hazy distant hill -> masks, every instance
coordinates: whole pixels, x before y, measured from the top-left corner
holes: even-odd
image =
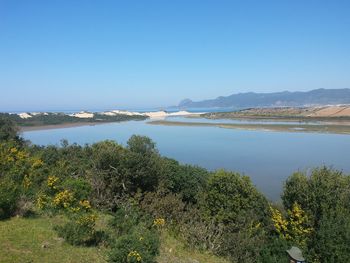
[[[215,99],[205,100],[196,102],[189,99],[186,99],[180,102],[178,106],[181,108],[198,108],[221,107],[246,108],[249,107],[265,107],[288,106],[299,106],[322,105],[350,104],[350,89],[317,89],[305,92],[289,92],[289,91],[270,93],[257,93],[251,92],[234,94],[226,97],[222,96]]]

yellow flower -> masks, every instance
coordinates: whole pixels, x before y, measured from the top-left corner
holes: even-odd
[[[15,154],[18,152],[17,148],[14,147],[10,149],[10,153]]]
[[[73,194],[69,191],[67,189],[56,194],[53,200],[53,202],[56,207],[63,206],[65,208],[69,207],[73,201]]]
[[[53,189],[57,189],[57,186],[56,185],[59,179],[58,177],[54,176],[49,176],[47,182],[48,187]]]
[[[159,227],[164,227],[165,225],[165,219],[161,218],[158,218],[154,220],[153,225]]]
[[[29,156],[28,153],[27,153],[23,151],[18,151],[17,154],[17,159],[22,160],[28,157]]]
[[[48,201],[49,197],[44,194],[39,194],[36,200],[36,204],[39,209],[43,209],[46,205]]]
[[[81,200],[80,202],[79,200],[79,205],[83,208],[87,210],[91,209],[91,206],[89,201],[87,200]]]
[[[128,262],[130,262],[130,260],[134,259],[132,258],[136,259],[137,262],[141,262],[142,261],[142,257],[141,257],[140,253],[138,253],[135,249],[134,251],[130,251],[128,255]]]
[[[287,210],[288,218],[286,219],[283,217],[280,211],[271,207],[270,208],[272,215],[272,219],[276,232],[283,238],[287,240],[291,240],[298,244],[302,246],[306,243],[307,239],[313,230],[309,225],[309,219],[306,213],[302,209],[300,205],[296,203],[294,203],[291,210]]]
[[[40,159],[35,159],[32,164],[32,168],[38,168],[42,166],[43,165],[43,161]]]
[[[74,212],[79,212],[80,211],[80,207],[74,207],[70,208],[71,212],[76,213]]]
[[[25,175],[23,181],[23,187],[26,189],[28,189],[32,183],[31,180],[30,180],[28,175]]]
[[[91,214],[87,215],[84,215],[80,217],[79,218],[77,221],[78,224],[84,226],[90,226],[90,227],[94,226],[95,223],[97,219],[97,215],[95,214]]]
[[[286,234],[288,229],[288,221],[284,219],[281,213],[278,209],[272,208],[270,205],[270,210],[272,214],[272,220],[274,224],[276,230],[279,235],[285,238],[286,238]]]
[[[15,161],[14,157],[10,156],[7,156],[7,162],[14,162]]]
[[[306,240],[313,230],[309,225],[309,221],[310,221],[307,215],[302,209],[300,205],[296,203],[294,203],[291,210],[288,210],[289,220],[290,230],[292,234],[294,237],[295,241],[300,243],[300,245],[304,245],[306,242]]]

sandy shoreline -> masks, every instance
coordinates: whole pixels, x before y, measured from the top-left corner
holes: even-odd
[[[150,121],[146,124],[155,125],[180,126],[205,127],[213,127],[230,129],[253,130],[258,130],[276,132],[299,132],[316,133],[339,134],[350,134],[350,126],[346,125],[332,125],[322,124],[318,125],[296,124],[245,124],[221,123],[194,122],[165,121]]]
[[[69,123],[53,125],[49,125],[31,126],[20,126],[19,128],[21,133],[22,132],[32,131],[47,130],[56,129],[71,128],[83,126],[92,126],[104,124],[113,123],[115,122],[82,122],[80,123]]]

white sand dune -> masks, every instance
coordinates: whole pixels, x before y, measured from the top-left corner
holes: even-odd
[[[80,118],[93,118],[94,116],[94,114],[89,112],[82,111],[82,112],[70,114],[72,115],[69,115],[75,117]]]
[[[198,115],[206,113],[204,112],[197,112],[195,113],[191,112],[193,113],[186,111],[180,111],[176,112],[170,113],[167,115],[172,116],[183,116],[194,115]]]
[[[31,117],[32,116],[43,115],[48,115],[48,113],[46,112],[30,112]]]
[[[164,111],[158,111],[154,112],[147,112],[143,113],[143,115],[148,116],[150,118],[164,118],[168,116],[168,113]]]
[[[135,115],[139,115],[141,116],[142,114],[138,112],[134,112],[119,110],[114,110],[110,111],[104,112],[102,114],[110,116],[114,116],[119,114],[131,116]]]
[[[108,116],[116,116],[122,114],[122,115],[135,116],[146,116],[152,119],[156,118],[161,119],[168,117],[177,116],[179,116],[198,115],[203,113],[193,113],[186,111],[171,112],[171,113],[164,111],[159,111],[141,112],[137,112],[122,110],[112,110],[110,111],[100,112],[99,114],[105,115]],[[66,115],[71,116],[79,118],[92,118],[94,117],[94,113],[89,112],[85,111],[83,111],[76,113],[68,114]],[[48,115],[48,113],[46,112],[33,112],[31,113],[22,113],[18,114],[21,118],[25,119],[30,118],[34,116],[41,115]],[[57,113],[52,113],[55,114]]]
[[[32,116],[30,114],[26,113],[22,113],[18,114],[19,117],[23,119],[31,118]]]

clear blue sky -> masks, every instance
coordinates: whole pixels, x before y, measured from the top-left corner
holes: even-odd
[[[350,0],[294,0],[258,1],[188,0],[159,1],[145,0],[135,1],[131,0],[119,1],[57,0],[31,1],[0,0],[0,110],[69,109],[79,109],[164,106],[177,104],[183,97],[198,100],[247,91],[266,92],[289,90],[308,90],[318,88],[350,88]]]

